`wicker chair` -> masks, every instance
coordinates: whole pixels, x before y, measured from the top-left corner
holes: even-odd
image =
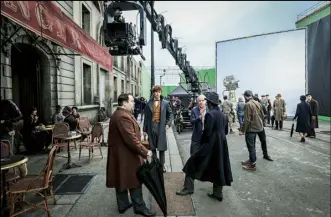
[[[91,141],[83,142],[80,143],[79,154],[79,161],[81,157],[81,152],[82,148],[87,148],[89,151],[89,163],[93,157],[93,149],[96,147],[98,147],[100,151],[101,158],[103,159],[103,157],[101,145],[101,141],[103,133],[103,127],[100,123],[96,123],[92,129],[91,134],[92,134],[92,138]]]
[[[56,151],[58,147],[54,146],[49,153],[47,160],[46,165],[44,169],[38,177],[25,177],[19,180],[15,183],[10,185],[8,191],[10,203],[10,217],[16,216],[23,213],[28,211],[34,208],[43,208],[46,212],[48,217],[50,217],[50,211],[48,205],[47,194],[48,188],[52,197],[55,205],[56,203],[54,194],[54,190],[52,182],[52,178],[53,178],[52,174]],[[14,213],[15,209],[15,201],[18,199],[25,198],[21,195],[31,192],[35,192],[39,195],[44,199],[44,205],[38,204],[33,204],[26,201],[22,199],[21,203],[24,203],[31,206],[16,213]]]
[[[90,122],[87,117],[80,117],[78,120],[78,130],[82,135],[82,141],[86,140],[85,139],[89,140],[92,138],[90,138],[92,130],[91,132],[91,126]]]
[[[65,142],[59,141],[61,140],[56,139],[56,137],[61,136],[68,136],[69,132],[69,126],[68,124],[63,122],[59,122],[54,125],[52,132],[52,145],[53,147],[56,146],[60,148],[65,148],[67,147],[67,143]]]
[[[17,172],[14,167],[8,171],[5,176],[6,184],[13,182],[16,182],[20,177],[17,173]],[[1,140],[1,158],[4,158],[10,156],[10,142],[6,140]]]

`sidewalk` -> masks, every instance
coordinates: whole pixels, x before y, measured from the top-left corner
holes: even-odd
[[[132,209],[128,210],[125,214],[119,214],[117,210],[115,190],[106,188],[105,185],[106,177],[107,147],[102,147],[104,158],[102,160],[100,156],[96,156],[92,159],[90,165],[88,162],[88,150],[82,150],[82,156],[81,161],[78,161],[78,150],[72,149],[72,161],[82,166],[82,167],[63,171],[61,174],[75,174],[92,173],[97,174],[89,188],[84,194],[74,195],[56,195],[57,204],[53,205],[52,200],[49,200],[52,217],[115,217],[119,216],[124,217],[130,217],[135,216]],[[168,150],[165,157],[165,164],[167,172],[181,172],[183,166],[177,145],[172,127],[167,131],[168,143]],[[46,161],[46,155],[37,155],[35,156],[29,156],[28,167],[29,175],[38,175],[44,166]],[[53,174],[56,175],[67,160],[68,159],[60,156],[66,156],[66,152],[65,150],[57,155]],[[46,214],[43,210],[35,209],[26,213],[24,216],[31,217],[39,217],[46,216]],[[151,196],[147,189],[143,187],[144,196],[147,207],[151,207]],[[105,132],[105,140],[107,143],[108,133],[108,128]],[[98,150],[95,150],[95,154],[99,154]]]

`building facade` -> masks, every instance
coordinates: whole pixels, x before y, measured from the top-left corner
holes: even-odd
[[[97,121],[99,106],[95,101],[100,101],[101,106],[108,108],[117,102],[117,96],[122,92],[130,92],[139,94],[141,90],[141,71],[138,62],[128,57],[112,57],[104,46],[102,24],[103,26],[103,1],[55,1],[51,2],[29,1],[2,1],[1,6],[1,31],[5,34],[1,34],[1,96],[5,99],[12,99],[26,115],[32,106],[36,107],[41,118],[46,124],[54,111],[56,105],[67,106],[77,106],[81,115],[89,118],[92,122]],[[115,66],[119,62],[122,67]],[[112,97],[114,103],[109,103]]]

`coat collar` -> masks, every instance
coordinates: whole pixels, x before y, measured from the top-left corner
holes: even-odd
[[[129,115],[132,120],[134,120],[135,124],[136,122],[139,127],[139,124],[132,114],[133,113],[131,113],[125,109],[120,107],[118,107],[117,110],[121,111]]]
[[[161,112],[166,106],[166,101],[161,98],[159,102],[161,103]],[[148,105],[151,110],[152,112],[153,110],[153,101],[154,101],[152,97],[147,104],[148,104]]]

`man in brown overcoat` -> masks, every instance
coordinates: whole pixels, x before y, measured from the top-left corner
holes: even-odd
[[[283,121],[286,115],[286,104],[284,100],[281,95],[282,94],[277,94],[276,98],[273,103],[274,114],[276,127],[276,130],[280,129],[281,131],[283,127]]]
[[[123,213],[133,205],[134,213],[144,216],[154,216],[155,214],[148,210],[143,199],[141,183],[136,176],[137,171],[143,162],[143,158],[151,159],[152,152],[146,149],[140,140],[141,136],[140,132],[140,128],[135,118],[133,117],[132,112],[134,108],[134,99],[132,95],[128,94],[121,94],[118,98],[118,104],[119,106],[112,116],[109,126],[108,147],[108,151],[106,185],[109,188],[115,188],[118,208],[119,212]],[[130,204],[128,196],[128,190],[130,193],[132,204]]]

